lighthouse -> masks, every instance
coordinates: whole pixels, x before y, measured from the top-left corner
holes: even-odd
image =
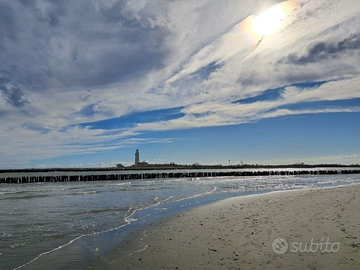
[[[139,150],[137,149],[135,153],[135,166],[138,166],[140,158]]]

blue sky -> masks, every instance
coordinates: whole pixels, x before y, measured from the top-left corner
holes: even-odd
[[[87,167],[110,166],[120,162],[126,165],[133,164],[135,149],[140,149],[141,159],[154,163],[190,163],[217,164],[240,163],[285,164],[298,162],[360,164],[360,33],[358,27],[360,20],[360,3],[356,0],[283,1],[263,0],[139,1],[132,0],[54,1],[47,0],[11,1],[0,0],[0,139],[0,168],[59,167]],[[285,15],[280,27],[273,35],[260,37],[253,30],[252,25],[261,13],[275,5],[280,6]]]
[[[286,116],[262,120],[247,124],[163,131],[159,132],[154,131],[143,134],[137,137],[146,140],[158,139],[163,140],[169,139],[168,142],[144,144],[135,143],[131,146],[116,150],[84,155],[65,156],[48,160],[39,160],[31,164],[36,167],[47,164],[55,166],[65,166],[71,162],[72,166],[110,166],[118,162],[126,164],[132,164],[136,147],[141,149],[141,160],[148,161],[152,163],[167,163],[172,162],[190,164],[197,162],[207,164],[228,164],[228,159],[233,164],[238,164],[242,161],[248,164],[276,164],[305,162],[314,164],[325,163],[335,163],[340,160],[348,164],[355,164],[354,149],[360,149],[360,113],[319,113],[321,114]],[[109,129],[134,125],[140,122],[154,122],[158,120],[169,120],[171,115],[175,119],[181,117],[180,108],[166,110],[162,110],[136,114],[114,119],[92,123],[91,127]],[[345,102],[317,102],[317,104],[297,104],[301,109],[319,107],[353,106],[359,104],[360,98]],[[77,162],[85,159],[87,163]]]

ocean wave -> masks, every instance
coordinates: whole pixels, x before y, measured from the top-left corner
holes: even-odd
[[[73,216],[79,215],[90,214],[95,214],[99,213],[119,211],[120,212],[128,212],[129,208],[130,207],[109,207],[111,208],[95,209],[94,209],[86,211],[71,213],[68,215],[75,215]]]
[[[136,184],[132,183],[131,186],[132,187],[145,187],[154,186],[151,184],[152,185],[146,184]]]
[[[47,189],[43,189],[25,190],[20,190],[2,191],[1,190],[0,195],[12,195],[16,194],[33,193],[51,192],[71,190],[79,189],[81,189],[84,187],[72,187],[68,188],[61,188]]]
[[[51,240],[62,239],[68,236],[69,235],[63,234],[53,234],[51,235],[46,235],[44,236],[44,240],[48,240],[47,241]]]
[[[77,192],[69,194],[70,195],[90,195],[94,194],[101,193],[101,191],[86,191],[82,192]]]
[[[11,191],[5,192],[7,191],[3,192],[0,192],[0,195],[8,195],[19,194],[31,192],[32,191],[28,191],[23,190],[19,191]]]
[[[128,185],[132,183],[130,182],[124,182],[120,183],[112,184],[108,184],[105,186],[119,186]]]
[[[117,208],[110,208],[98,209],[94,209],[87,212],[88,213],[96,213],[94,214],[99,213],[107,212],[118,211],[128,211],[129,207],[119,207]]]
[[[1,235],[0,238],[5,238],[12,237],[12,234],[10,233],[5,233]]]
[[[240,187],[236,186],[223,186],[218,188],[227,189],[237,189]]]
[[[159,188],[149,186],[146,186],[142,187],[131,187],[118,189],[118,191],[144,191],[151,190],[149,191],[164,190],[170,190],[175,188],[173,187],[157,187]]]
[[[10,248],[13,248],[11,249],[16,248],[22,246],[24,246],[30,243],[26,242],[23,242],[21,243],[17,243],[10,245]]]
[[[0,200],[20,200],[25,199],[23,200],[28,199],[38,198],[45,197],[51,197],[51,195],[28,195],[30,196],[26,196],[12,197],[0,198]]]

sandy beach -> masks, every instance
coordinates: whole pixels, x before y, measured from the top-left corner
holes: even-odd
[[[152,224],[129,238],[113,253],[108,255],[106,260],[100,260],[100,265],[92,265],[91,269],[291,269],[339,269],[360,269],[360,185],[353,186],[314,190],[278,192],[267,194],[233,198],[194,209],[158,223]],[[279,238],[284,239],[287,244],[287,250],[284,241],[273,241]]]

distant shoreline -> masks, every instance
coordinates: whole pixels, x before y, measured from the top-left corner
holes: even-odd
[[[154,165],[141,166],[117,167],[95,168],[50,168],[42,169],[38,168],[22,169],[4,169],[0,170],[0,173],[35,172],[63,172],[86,171],[92,171],[96,172],[101,171],[123,171],[146,170],[176,170],[185,169],[189,170],[206,169],[285,169],[294,168],[298,169],[305,168],[336,168],[353,168],[360,167],[359,164],[348,165],[334,164],[320,164],[312,165],[302,164],[280,165],[244,165],[240,166],[236,165],[231,166],[209,165],[178,165],[156,164]]]

